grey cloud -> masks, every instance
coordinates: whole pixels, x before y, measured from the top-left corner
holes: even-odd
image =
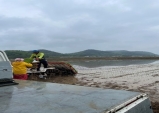
[[[21,49],[28,50],[36,48],[42,48],[64,53],[81,51],[87,49],[110,50],[140,50],[153,52],[159,54],[157,48],[159,47],[156,42],[159,42],[158,36],[159,24],[159,15],[158,11],[159,7],[155,4],[159,3],[157,0],[132,0],[134,1],[126,0],[109,0],[105,1],[101,0],[63,0],[51,0],[43,1],[45,0],[35,1],[30,0],[24,1],[18,0],[12,1],[8,1],[0,0],[0,6],[4,5],[7,9],[1,7],[6,13],[0,10],[0,38],[4,43],[0,45],[1,48],[6,49]],[[17,9],[13,10],[11,15],[7,14],[9,6]]]

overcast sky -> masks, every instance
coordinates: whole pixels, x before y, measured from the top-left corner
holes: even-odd
[[[69,53],[82,51],[88,49],[93,49],[106,51],[109,50],[117,50],[140,51],[146,51],[155,53],[159,55],[159,0],[0,0],[0,38],[1,42],[0,47],[1,50],[24,50],[45,49],[57,52],[64,53]]]

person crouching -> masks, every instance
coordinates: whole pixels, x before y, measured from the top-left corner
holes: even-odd
[[[33,65],[31,63],[27,63],[23,61],[25,60],[22,58],[16,58],[14,62],[12,63],[13,69],[13,79],[17,79],[26,80],[28,79],[27,70],[27,68],[31,68]]]

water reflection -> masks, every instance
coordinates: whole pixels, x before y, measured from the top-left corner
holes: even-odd
[[[104,66],[123,66],[132,65],[147,64],[158,62],[158,60],[94,60],[92,61],[70,61],[69,63],[72,65],[79,65],[80,66],[92,68]]]

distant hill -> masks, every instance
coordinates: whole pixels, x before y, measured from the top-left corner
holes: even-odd
[[[5,51],[9,59],[19,58],[19,57],[23,58],[27,58],[30,57],[30,56],[32,52],[30,51],[14,50],[7,50]]]
[[[64,56],[66,55],[61,53],[55,52],[48,50],[41,49],[40,51],[45,53],[45,56],[48,58],[55,57]]]
[[[32,52],[33,51],[29,51],[15,50],[7,50],[5,51],[7,55],[9,58],[10,59],[19,58],[17,57],[25,58],[29,58],[31,56]],[[59,53],[47,50],[41,49],[40,51],[45,53],[45,57],[50,58],[55,57],[59,57],[64,55],[61,53]]]
[[[158,57],[159,55],[149,52],[141,51],[128,51],[124,50],[114,51],[103,51],[90,49],[88,50],[78,52],[66,54],[55,52],[48,50],[41,49],[40,51],[45,53],[46,58],[63,57]],[[7,50],[5,51],[7,55],[10,58],[8,59],[13,59],[19,57],[25,58],[29,58],[32,53],[31,51],[14,50]]]
[[[149,52],[139,51],[128,51],[124,50],[114,51],[106,51],[94,50],[91,49],[87,50],[74,53],[68,54],[71,56],[89,56],[94,57],[92,56],[96,57],[100,57],[98,56],[103,57],[141,57],[139,56],[146,57],[159,56],[159,55]]]

